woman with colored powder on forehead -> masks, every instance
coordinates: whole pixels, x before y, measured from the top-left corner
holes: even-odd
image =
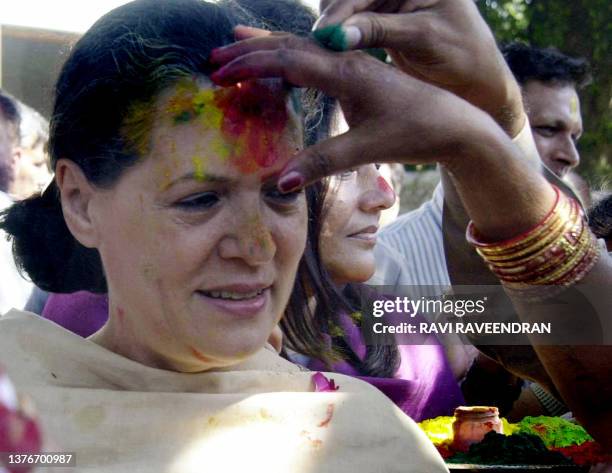
[[[16,387],[33,399],[40,415],[43,438],[57,450],[76,453],[78,468],[107,472],[286,471],[446,471],[442,459],[416,425],[375,389],[365,383],[340,375],[314,375],[281,358],[267,342],[283,313],[306,304],[299,292],[292,291],[307,240],[308,222],[307,201],[317,188],[283,194],[277,188],[277,175],[303,143],[302,124],[289,91],[279,80],[247,81],[224,89],[211,84],[210,50],[231,42],[239,10],[232,2],[217,5],[195,0],[136,0],[103,16],[77,43],[63,67],[57,84],[49,148],[55,173],[54,183],[41,195],[19,203],[3,217],[2,227],[12,234],[21,264],[40,288],[56,292],[108,292],[109,318],[101,329],[85,340],[42,318],[13,310],[0,319],[0,357]],[[46,229],[32,234],[31,227]]]

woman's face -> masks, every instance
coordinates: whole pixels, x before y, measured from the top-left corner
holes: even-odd
[[[276,191],[275,175],[301,144],[301,128],[287,96],[279,86],[250,83],[227,89],[215,89],[192,80],[176,86],[162,94],[156,103],[151,133],[139,133],[138,119],[148,115],[134,110],[124,132],[137,141],[146,157],[126,171],[110,191],[99,191],[96,208],[101,237],[99,248],[108,280],[111,320],[114,330],[141,346],[148,363],[181,371],[197,371],[204,367],[229,365],[247,357],[262,348],[286,306],[306,240],[307,210],[303,193],[283,195]]]
[[[372,276],[375,270],[375,263],[373,249],[376,242],[376,234],[381,211],[392,206],[395,201],[395,193],[387,182],[379,173],[375,165],[371,164],[331,177],[329,185],[329,190],[325,203],[326,211],[319,242],[322,261],[335,283],[340,285],[352,282],[364,282]]]

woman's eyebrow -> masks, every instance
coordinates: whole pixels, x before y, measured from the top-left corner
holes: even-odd
[[[194,180],[199,182],[220,183],[226,184],[232,181],[231,179],[222,176],[218,176],[211,174],[199,172],[195,172],[191,171],[172,181],[165,187],[166,190],[180,183],[187,181]]]

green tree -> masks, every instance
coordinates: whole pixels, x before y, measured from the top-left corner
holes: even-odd
[[[579,143],[579,149],[582,161],[578,171],[596,189],[612,189],[612,183],[612,104],[611,100],[612,94],[612,2],[608,0],[477,0],[477,5],[494,32],[499,43],[519,40],[541,47],[554,46],[566,54],[585,57],[590,61],[593,72],[593,82],[580,92],[585,131]]]

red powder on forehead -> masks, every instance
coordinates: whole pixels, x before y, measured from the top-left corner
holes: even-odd
[[[249,81],[238,84],[238,86],[219,90],[215,92],[215,105],[221,109],[224,115],[221,127],[221,132],[228,141],[236,143],[238,152],[231,157],[232,161],[242,172],[249,173],[254,172],[261,168],[271,167],[287,152],[281,144],[282,135],[289,119],[285,102],[286,94],[279,86],[275,87],[255,81]]]
[[[377,179],[377,181],[378,187],[380,191],[391,195],[395,198],[395,193],[394,191],[384,177],[380,176]]]

